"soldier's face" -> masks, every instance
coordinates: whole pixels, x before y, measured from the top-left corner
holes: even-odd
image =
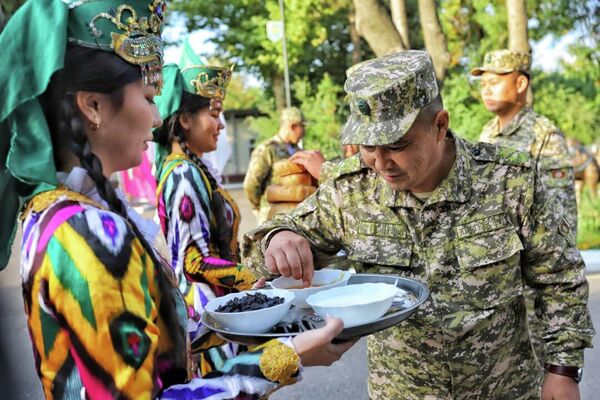
[[[296,144],[304,137],[305,131],[305,127],[304,123],[300,122],[296,123],[293,123],[290,128],[290,142],[294,144]]]
[[[498,113],[511,108],[518,104],[520,92],[519,87],[519,81],[520,73],[515,71],[507,74],[502,75],[489,72],[484,72],[481,77],[480,86],[480,91],[484,105],[490,111],[494,113]]]
[[[396,143],[384,146],[360,146],[361,157],[368,166],[378,173],[388,186],[395,190],[402,190],[416,192],[425,192],[434,190],[440,182],[438,170],[444,149],[438,138],[444,138],[447,127],[447,111],[441,111],[445,114],[446,124],[441,133],[434,123],[430,125],[416,122],[404,136]]]

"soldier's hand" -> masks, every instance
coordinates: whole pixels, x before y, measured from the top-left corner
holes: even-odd
[[[265,264],[270,273],[277,274],[277,273],[287,277],[292,276],[296,279],[302,279],[305,286],[310,286],[314,271],[313,258],[309,243],[307,239],[291,231],[280,231],[272,236],[265,254]]]
[[[289,159],[289,161],[303,166],[312,177],[318,180],[320,178],[321,168],[322,165],[325,161],[325,159],[321,152],[317,150],[310,150],[308,151],[299,151],[292,155]]]
[[[325,326],[321,328],[307,331],[295,337],[292,341],[296,350],[301,360],[303,366],[328,366],[340,359],[343,353],[355,344],[356,340],[334,344],[330,342],[343,330],[343,323],[341,319],[327,317]]]
[[[551,373],[546,373],[542,388],[542,400],[580,400],[579,386],[573,379],[569,377]]]

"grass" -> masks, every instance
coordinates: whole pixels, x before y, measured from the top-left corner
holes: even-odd
[[[577,244],[580,249],[584,250],[596,248],[600,248],[600,197],[592,198],[591,192],[586,188],[581,195],[578,207],[578,231]]]

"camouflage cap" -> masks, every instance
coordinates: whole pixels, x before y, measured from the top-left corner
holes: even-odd
[[[296,107],[290,107],[282,110],[280,118],[281,125],[287,124],[302,123],[307,123],[300,109]]]
[[[471,75],[475,76],[479,76],[486,72],[491,72],[497,74],[505,74],[515,71],[519,71],[529,75],[531,67],[531,56],[527,53],[513,50],[501,49],[487,52],[484,57],[483,67],[475,68],[471,71]]]
[[[439,92],[431,57],[426,51],[409,50],[365,61],[351,68],[347,73],[345,88],[350,106],[351,114],[341,133],[341,144],[385,145],[397,142],[412,126],[420,110],[436,98]]]

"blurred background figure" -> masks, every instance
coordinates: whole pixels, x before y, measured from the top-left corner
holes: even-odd
[[[280,127],[278,133],[270,139],[258,146],[252,153],[250,161],[243,185],[244,190],[248,199],[252,205],[254,211],[260,224],[268,218],[269,212],[271,207],[266,198],[266,188],[273,183],[272,168],[274,163],[280,160],[286,159],[296,153],[300,148],[299,143],[304,136],[306,122],[302,113],[299,108],[293,107],[282,109],[280,120]]]
[[[589,189],[591,195],[594,200],[597,196],[597,187],[600,174],[600,169],[594,154],[592,150],[589,150],[584,146],[575,138],[570,137],[566,139],[569,151],[572,158],[574,170],[574,175],[577,182],[578,190],[577,190],[579,197],[586,188]]]
[[[152,143],[147,151],[142,154],[142,163],[138,166],[127,170],[121,171],[117,174],[120,187],[127,197],[129,202],[134,206],[141,205],[152,207],[156,201],[156,182],[153,173],[153,166],[151,161],[154,157],[154,146]]]

